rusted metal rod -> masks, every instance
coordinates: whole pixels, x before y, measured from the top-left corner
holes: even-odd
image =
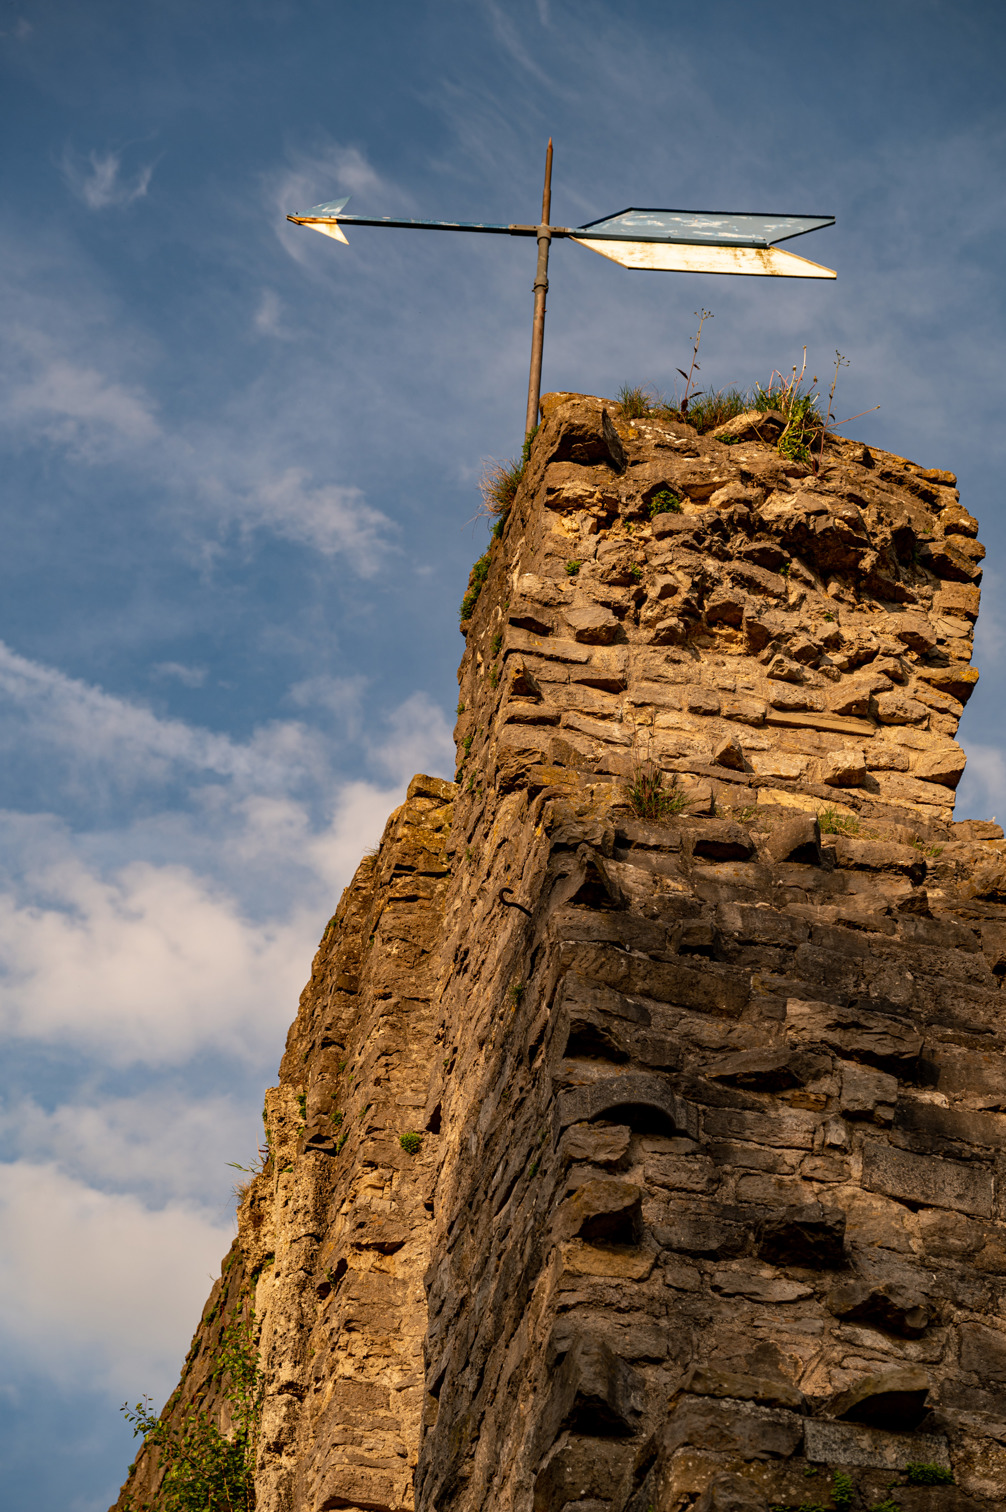
[[[534,918],[531,910],[508,895],[512,893],[512,889],[508,886],[501,889],[499,895],[499,900],[504,906],[517,909],[530,918]]]
[[[538,422],[546,304],[548,260],[552,229],[549,224],[553,145],[550,137],[547,148],[541,222],[537,229],[538,257],[534,286],[534,306],[531,359],[525,433],[526,439],[531,436]]]

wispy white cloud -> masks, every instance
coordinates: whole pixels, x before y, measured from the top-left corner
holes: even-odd
[[[453,778],[455,750],[451,728],[441,709],[424,693],[415,693],[388,715],[386,735],[372,743],[372,756],[378,766],[399,782],[405,782],[416,771]]]
[[[41,269],[25,243],[9,242],[0,265],[0,320],[7,319],[7,339],[0,349],[0,429],[13,447],[58,448],[73,463],[124,468],[150,488],[152,508],[175,516],[177,549],[199,557],[220,555],[222,534],[235,526],[242,535],[268,533],[331,557],[340,556],[359,574],[372,577],[390,549],[394,530],[387,516],[367,503],[361,488],[330,475],[320,479],[309,467],[289,464],[306,415],[316,403],[317,376],[312,370],[297,382],[288,407],[261,409],[256,392],[233,398],[227,413],[165,416],[144,379],[158,355],[110,298],[99,293],[79,269],[68,287],[68,270],[55,251]],[[279,298],[265,291],[255,328],[275,336],[284,336]],[[350,170],[363,171],[351,155]]]
[[[212,1048],[253,1063],[278,1044],[315,943],[317,906],[262,923],[245,918],[234,898],[185,867],[134,862],[104,877],[70,850],[61,859],[50,859],[20,879],[18,889],[0,893],[0,1024],[7,1035],[48,1044],[74,1045],[113,1064],[179,1065],[198,1051]]]
[[[39,329],[16,327],[9,334],[6,373],[0,375],[5,414],[2,424],[16,443],[44,440],[65,448],[72,457],[88,461],[106,460],[126,449],[133,452],[155,440],[161,434],[152,400],[139,384],[122,381],[83,358],[67,355]]]
[[[197,1202],[208,1211],[218,1209],[221,1222],[229,1215],[236,1176],[228,1162],[251,1163],[260,1129],[231,1096],[198,1089],[183,1092],[178,1085],[153,1084],[137,1095],[119,1096],[84,1091],[51,1109],[28,1097],[18,1097],[0,1108],[0,1139],[17,1160],[55,1167],[64,1175],[105,1191],[130,1191],[154,1207],[173,1201]]]
[[[232,1224],[215,1221],[191,1206],[175,1204],[153,1211],[133,1195],[103,1193],[49,1165],[19,1161],[0,1165],[0,1331],[8,1357],[28,1359],[62,1386],[92,1385],[134,1401],[144,1389],[159,1397],[167,1390],[232,1235]]]
[[[82,785],[90,794],[115,793],[120,803],[138,789],[155,790],[176,809],[181,802],[199,831],[226,826],[261,855],[284,848],[300,851],[304,837],[289,826],[307,823],[305,802],[327,795],[323,811],[338,818],[341,800],[333,763],[354,744],[363,744],[371,769],[384,775],[388,785],[376,784],[382,802],[391,803],[394,793],[416,770],[451,773],[455,747],[444,711],[425,693],[414,693],[368,726],[364,723],[361,700],[367,683],[359,674],[339,678],[321,674],[293,685],[287,698],[294,706],[335,716],[332,736],[302,720],[269,721],[242,741],[177,718],[161,717],[139,700],[126,698],[17,653],[0,641],[0,751],[16,759],[45,760],[53,802],[64,792],[73,799]],[[175,813],[174,824],[184,828],[185,814]],[[177,664],[167,664],[168,675],[177,675]],[[14,843],[9,833],[5,848],[9,854]],[[281,830],[287,839],[267,838]]]
[[[209,528],[233,524],[246,531],[265,531],[330,556],[342,556],[361,577],[374,576],[390,548],[394,528],[387,515],[367,504],[362,490],[352,485],[316,481],[306,467],[276,467],[271,451],[283,445],[264,428],[253,447],[232,445],[227,425],[218,425],[211,441],[203,424],[162,427],[154,402],[140,382],[122,380],[76,357],[58,355],[53,341],[42,331],[22,328],[8,345],[7,372],[0,371],[0,394],[5,412],[0,422],[16,445],[47,443],[63,448],[72,460],[97,465],[123,461],[162,489],[167,477],[174,485],[161,507],[184,509],[187,530],[204,542]]]
[[[92,211],[128,205],[146,196],[154,170],[155,163],[144,164],[132,174],[123,173],[122,153],[111,150],[104,153],[92,150],[83,159],[68,146],[61,155],[60,166],[64,179],[72,193]]]
[[[277,476],[262,481],[248,490],[243,499],[239,519],[243,525],[266,527],[287,538],[311,547],[327,556],[345,556],[360,576],[367,578],[376,574],[388,549],[393,526],[387,516],[365,503],[362,491],[354,486],[312,483],[307,470],[291,466]],[[238,506],[238,498],[232,495],[232,507]]]
[[[357,739],[362,727],[362,699],[368,680],[361,675],[337,677],[326,674],[319,674],[293,684],[286,697],[290,703],[306,711],[321,711],[336,718],[340,732],[347,738]]]
[[[339,187],[347,189],[352,193],[360,193],[381,187],[384,182],[366,156],[355,147],[347,147],[343,146],[332,149],[330,158]]]
[[[212,775],[233,782],[236,791],[289,791],[308,778],[317,778],[326,767],[320,736],[299,722],[273,722],[260,728],[244,743],[180,720],[159,717],[140,702],[115,696],[94,685],[24,657],[0,642],[0,706],[6,713],[0,727],[0,750],[28,746],[47,747],[51,759],[65,758],[71,769],[67,781],[81,780],[83,768],[100,769],[101,779],[125,791],[139,784],[173,781],[179,773]]]
[[[172,805],[103,836],[74,835],[48,815],[0,815],[3,861],[0,871],[0,1032],[46,1044],[72,1044],[113,1064],[175,1065],[208,1048],[252,1063],[276,1050],[323,920],[415,770],[451,773],[454,751],[445,714],[424,695],[413,694],[377,727],[365,729],[358,709],[359,679],[319,679],[294,689],[295,702],[325,701],[336,716],[349,712],[340,734],[364,743],[375,780],[340,782],[322,735],[299,722],[271,723],[242,743],[151,710],[18,655],[0,643],[0,728],[18,756],[38,752],[53,780],[66,759],[64,785],[127,795],[139,786],[172,795]]]
[[[207,675],[207,668],[170,661],[155,664],[152,670],[153,675],[159,678],[177,681],[187,687],[194,688],[201,687],[205,683]]]
[[[495,0],[483,0],[484,10],[490,21],[494,37],[510,56],[531,78],[551,89],[556,87],[556,79],[550,76],[534,57],[526,44],[525,30],[504,7]],[[540,24],[547,24],[547,0],[535,0]]]
[[[283,322],[284,306],[274,290],[266,289],[262,292],[253,318],[256,329],[265,334],[279,339],[288,340],[293,339],[293,334]]]
[[[291,225],[285,220],[288,214],[304,213],[315,205],[346,194],[402,205],[410,202],[407,194],[377,171],[363,152],[354,146],[329,143],[314,151],[305,150],[289,154],[288,162],[263,178],[263,197],[274,215],[276,232],[285,250],[300,264],[310,257],[310,245],[319,238],[306,236],[303,229]]]
[[[339,888],[351,879],[366,849],[379,841],[389,814],[405,797],[405,782],[384,788],[373,783],[358,780],[349,782],[342,787],[331,823],[310,838],[306,851],[318,876],[328,881],[333,913],[339,894]],[[424,770],[420,762],[413,770]]]

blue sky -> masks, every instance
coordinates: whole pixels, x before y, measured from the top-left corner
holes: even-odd
[[[954,469],[989,550],[979,654],[983,677],[961,728],[971,759],[957,813],[1006,816],[1003,526],[1003,8],[970,0],[853,0],[831,7],[635,0],[444,0],[364,6],[331,0],[5,3],[0,10],[3,199],[0,203],[0,768],[0,1209],[0,1445],[8,1504],[46,1512],[98,1512],[114,1497],[132,1449],[116,1405],[146,1390],[164,1399],[233,1229],[230,1169],[254,1153],[261,1104],[318,937],[357,861],[416,769],[451,775],[458,602],[486,529],[474,521],[484,460],[513,455],[523,436],[534,243],[357,229],[347,249],[285,222],[284,215],[348,192],[354,213],[506,221],[536,217],[546,138],[555,137],[553,220],[581,224],[630,205],[834,214],[838,224],[791,247],[838,270],[837,283],[632,274],[570,243],[554,247],[543,387],[612,394],[623,381],[671,392],[701,306],[711,309],[700,356],[706,385],[751,384],[802,359],[823,378],[840,348],[839,417],[881,405],[848,431],[925,464]]]

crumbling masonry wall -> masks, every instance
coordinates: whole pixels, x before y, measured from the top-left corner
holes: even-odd
[[[215,1329],[254,1300],[266,1387],[255,1504],[266,1511],[513,1512],[749,1512],[832,1504],[832,1472],[844,1470],[863,1509],[891,1494],[906,1512],[1006,1505],[1006,1216],[1004,1212],[1006,851],[998,825],[952,820],[964,755],[953,737],[977,675],[970,663],[982,550],[951,475],[829,437],[818,471],[777,455],[771,419],[740,417],[710,437],[669,421],[622,422],[602,399],[554,394],[465,636],[455,785],[417,777],[374,858],[363,862],[322,942],[267,1112],[272,1158],[241,1204],[238,1239],[197,1334],[176,1400],[220,1401],[213,1368]],[[660,771],[676,802],[660,823],[635,818],[626,793],[639,767]],[[159,1469],[142,1455],[128,1488],[140,1506],[155,1495]],[[904,1486],[907,1464],[951,1468],[953,1485]],[[417,1155],[398,1143],[408,1130],[424,1135]]]
[[[430,1259],[436,1136],[417,1160],[401,1149],[400,1134],[427,1126],[426,1092],[438,1039],[428,962],[435,948],[450,871],[446,850],[453,785],[434,778],[415,778],[404,805],[389,818],[377,855],[363,859],[322,938],[281,1065],[279,1086],[267,1092],[263,1117],[270,1154],[263,1173],[251,1179],[238,1211],[238,1233],[197,1328],[178,1389],[164,1410],[177,1423],[192,1405],[228,1426],[226,1393],[218,1373],[222,1336],[230,1321],[254,1310],[265,1389],[255,1482],[256,1508],[410,1506],[423,1402],[422,1347],[426,1316],[423,1276]],[[156,1508],[163,1466],[144,1450],[115,1505],[124,1512]]]

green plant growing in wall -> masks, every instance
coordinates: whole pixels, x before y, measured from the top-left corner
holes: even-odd
[[[668,489],[663,489],[653,496],[649,505],[649,511],[651,519],[662,513],[682,513],[682,504],[680,498],[677,494]]]
[[[860,820],[853,816],[840,814],[833,808],[828,808],[818,814],[819,827],[822,834],[833,834],[851,837],[857,836],[860,831]]]
[[[471,618],[489,571],[491,554],[487,551],[474,563],[469,576],[468,587],[460,605],[459,617],[462,622]]]
[[[906,1480],[909,1485],[924,1485],[928,1486],[950,1484],[954,1484],[954,1476],[951,1470],[935,1463],[925,1462],[910,1462],[906,1467]]]
[[[495,518],[498,526],[502,526],[516,496],[526,464],[523,458],[511,458],[501,461],[490,462],[486,466],[479,483],[485,514]]]
[[[263,1384],[255,1342],[254,1316],[233,1323],[224,1331],[218,1366],[213,1378],[219,1381],[231,1414],[231,1433],[225,1436],[207,1411],[191,1405],[177,1424],[150,1411],[150,1399],[146,1396],[131,1409],[126,1403],[121,1409],[135,1436],[143,1436],[144,1448],[155,1450],[163,1473],[156,1499],[148,1512],[250,1512],[254,1505],[254,1469],[255,1447],[262,1404]]]
[[[535,426],[534,430],[525,438],[520,456],[502,461],[493,461],[486,464],[479,485],[483,501],[482,516],[495,519],[497,523],[492,536],[498,539],[502,534],[502,528],[514,502],[528,464],[532,445],[540,426]]]
[[[619,387],[617,400],[620,417],[626,420],[645,417],[650,413],[654,402],[654,397],[648,389],[642,386],[631,386],[623,384]]]
[[[778,369],[771,374],[767,387],[756,386],[753,406],[762,412],[773,411],[782,416],[785,424],[776,444],[778,453],[790,460],[811,464],[811,445],[819,436],[823,436],[823,423],[818,406],[818,396],[814,386],[817,382],[816,376],[811,380],[809,389],[803,388],[808,355],[804,346],[802,367],[798,370],[794,363],[789,379],[784,379]]]
[[[789,408],[786,426],[779,438],[777,445],[778,454],[790,460],[809,464],[811,460],[810,449],[812,444],[821,435],[822,427],[814,396],[804,394],[794,399]]]
[[[249,1167],[237,1162],[227,1162],[228,1166],[245,1174],[249,1179],[245,1181],[237,1181],[233,1188],[233,1194],[239,1205],[243,1202],[255,1178],[263,1174],[271,1157],[268,1126],[266,1124],[265,1133],[265,1143],[258,1148],[255,1159]],[[263,1110],[263,1121],[265,1124],[265,1114]]]
[[[679,408],[682,417],[687,417],[690,404],[704,392],[700,390],[694,390],[692,386],[694,377],[700,370],[697,358],[701,341],[703,325],[707,319],[712,318],[712,313],[704,308],[694,313],[699,317],[699,325],[694,339],[690,367],[686,374],[683,369],[676,369],[685,380],[685,389]]]
[[[255,1158],[251,1166],[245,1166],[237,1162],[227,1162],[227,1166],[248,1174],[253,1177],[262,1174],[271,1153],[268,1142],[268,1133],[267,1131],[266,1143],[259,1147]]]
[[[752,407],[750,396],[734,387],[705,394],[690,405],[687,414],[677,414],[669,409],[667,417],[681,419],[702,433],[715,429],[746,410]],[[730,438],[727,444],[735,444],[734,438]]]
[[[583,561],[576,559],[572,559],[565,562],[565,570],[567,575],[571,577],[578,575]]]
[[[835,1470],[832,1476],[831,1495],[834,1506],[842,1512],[853,1506],[855,1494],[855,1486],[850,1476],[843,1471]]]
[[[659,821],[684,811],[692,801],[673,782],[670,790],[663,788],[664,773],[648,762],[635,767],[632,780],[627,789],[628,801],[634,815],[638,818],[653,821]]]
[[[406,1131],[400,1135],[399,1142],[401,1148],[409,1155],[415,1155],[419,1153],[423,1142],[422,1135],[413,1131]]]

